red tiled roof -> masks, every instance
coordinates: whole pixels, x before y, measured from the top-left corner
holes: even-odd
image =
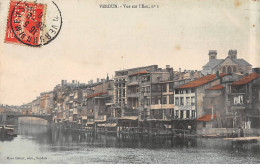
[[[102,92],[94,94],[87,96],[86,97],[86,98],[90,98],[95,97],[100,95],[107,94],[107,92]]]
[[[222,85],[218,85],[214,86],[208,89],[209,90],[219,90],[224,88],[224,86]]]
[[[212,115],[210,114],[206,114],[201,117],[196,120],[199,121],[204,121],[208,122],[211,121],[211,117]],[[216,119],[216,115],[214,115],[213,114],[213,119]]]
[[[212,74],[210,75],[204,76],[188,83],[178,87],[177,89],[190,88],[194,88],[205,84],[216,79],[216,74]],[[222,73],[221,72],[220,77],[223,77],[227,75],[226,73]]]
[[[140,74],[146,74],[148,72],[144,71],[142,71],[128,75],[131,76],[132,76]]]
[[[253,73],[249,74],[250,75],[244,77],[241,79],[237,81],[232,83],[232,86],[239,85],[243,85],[248,83],[260,77],[260,74],[256,73]]]

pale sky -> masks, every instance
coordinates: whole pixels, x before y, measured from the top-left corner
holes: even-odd
[[[63,79],[70,81],[74,79],[84,83],[97,78],[105,78],[107,73],[111,77],[116,70],[155,64],[163,68],[167,65],[171,65],[176,71],[180,68],[202,70],[202,66],[208,62],[208,50],[213,49],[218,51],[218,58],[226,58],[229,49],[237,49],[239,58],[243,58],[255,67],[260,67],[260,3],[248,0],[241,1],[225,0],[220,1],[202,0],[130,0],[97,0],[92,2],[84,0],[54,0],[62,12],[63,25],[59,35],[50,43],[40,48],[35,48],[24,46],[4,43],[5,32],[7,19],[9,0],[1,0],[0,5],[0,97],[0,103],[18,105],[32,101],[43,91],[50,91]],[[101,9],[98,4],[114,3],[119,5],[144,3],[160,5],[158,9]]]

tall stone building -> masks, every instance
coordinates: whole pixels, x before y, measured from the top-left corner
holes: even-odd
[[[231,96],[232,101],[231,106],[231,110],[233,121],[233,126],[235,127],[250,128],[259,128],[260,126],[260,97],[260,74],[258,73],[252,73],[250,74],[245,76],[241,79],[237,81],[232,83]]]
[[[212,74],[217,72],[218,71],[222,73],[243,73],[241,74],[251,73],[252,69],[252,65],[243,59],[238,59],[237,56],[237,50],[229,50],[228,55],[225,59],[217,59],[217,51],[215,50],[209,50],[209,54],[208,52],[209,58],[209,62],[205,65],[203,66],[203,70],[200,72],[204,75]]]

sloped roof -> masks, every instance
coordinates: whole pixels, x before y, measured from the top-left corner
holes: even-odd
[[[102,92],[94,94],[87,96],[86,97],[86,98],[90,98],[95,97],[100,95],[107,94],[107,92]]]
[[[214,86],[208,89],[209,90],[220,90],[224,88],[224,86],[222,85],[218,85]]]
[[[232,86],[241,85],[247,84],[248,83],[260,77],[260,74],[256,73],[253,73],[249,74],[250,75],[244,77],[241,79],[237,81],[232,83]]]
[[[220,64],[229,57],[224,58],[226,59],[213,59],[209,60],[209,62],[205,65],[202,67],[209,67],[214,68]],[[246,61],[243,59],[232,59],[230,58],[233,62],[241,66],[251,66],[251,64],[250,64]]]
[[[250,64],[246,61],[243,59],[232,59],[233,61],[242,66],[251,66],[251,64]]]
[[[132,76],[140,74],[146,74],[148,72],[144,71],[139,71],[139,72],[131,74],[128,76]]]
[[[177,88],[177,89],[192,88],[193,88],[203,85],[216,79],[216,74],[212,74],[210,75],[204,76],[193,81],[189,82],[186,84],[182,85],[178,87]],[[228,74],[224,73],[222,73],[221,72],[220,77],[226,76]]]
[[[196,120],[199,121],[210,122],[211,120],[212,115],[210,114],[206,114],[201,117]],[[216,119],[216,115],[213,115],[213,119]]]
[[[212,60],[208,60],[210,61],[205,65],[202,67],[209,67],[213,68],[220,64],[224,59],[210,59]]]

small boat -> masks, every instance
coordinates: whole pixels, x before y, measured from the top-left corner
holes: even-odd
[[[257,143],[257,139],[250,139],[246,140],[237,140],[231,141],[234,143],[242,144],[249,143]]]
[[[17,137],[17,135],[14,131],[14,128],[11,128],[9,125],[9,127],[5,125],[3,126],[1,126],[0,131],[0,135],[6,137]]]

